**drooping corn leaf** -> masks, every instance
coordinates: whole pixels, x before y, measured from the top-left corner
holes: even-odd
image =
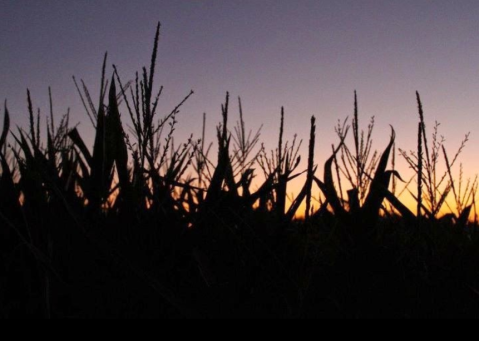
[[[90,203],[94,209],[99,209],[103,201],[107,199],[108,194],[111,187],[111,173],[114,163],[110,152],[108,151],[106,138],[107,132],[107,118],[103,101],[103,96],[100,96],[100,103],[98,111],[97,119],[95,140],[94,144],[92,161],[90,166],[91,172],[90,192],[88,194]]]
[[[323,192],[331,206],[335,214],[339,217],[344,217],[346,214],[346,212],[336,191],[334,183],[332,167],[334,161],[338,153],[344,144],[344,140],[343,140],[330,158],[329,158],[325,164],[324,171],[324,183],[315,177],[315,181]]]
[[[416,216],[392,193],[386,188],[382,189],[384,197],[393,205],[393,206],[401,215],[406,221],[408,223],[412,223],[416,220]]]
[[[468,222],[473,206],[471,205],[464,209],[457,221],[457,225],[458,227],[463,229],[467,227]]]
[[[385,197],[384,196],[383,188],[388,188],[391,180],[392,173],[385,171],[388,165],[391,152],[395,142],[396,133],[392,127],[392,132],[390,142],[380,159],[375,175],[371,183],[369,193],[365,201],[363,212],[365,221],[364,222],[369,225],[375,223],[379,217],[380,210]]]
[[[126,191],[130,186],[130,180],[128,166],[128,153],[126,144],[118,106],[117,97],[116,84],[114,76],[113,76],[111,81],[109,97],[109,103],[107,121],[107,136],[109,153],[115,162],[122,191]]]
[[[311,189],[311,185],[308,180],[306,182],[298,196],[295,200],[290,208],[287,213],[286,216],[287,221],[291,221],[295,216],[298,210],[303,202],[306,198],[308,194],[308,193]],[[316,172],[317,168],[316,166],[312,171],[313,174]],[[314,176],[313,175],[313,180],[314,180]]]
[[[77,129],[78,128],[75,128],[68,133],[68,137],[72,140],[76,147],[79,149],[87,163],[90,167],[92,167],[93,161],[93,159],[90,152],[86,146]]]
[[[0,152],[2,151],[6,141],[10,127],[10,118],[9,113],[6,102],[5,104],[5,109],[3,129],[0,139]]]

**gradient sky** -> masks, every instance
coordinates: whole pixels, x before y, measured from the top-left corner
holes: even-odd
[[[264,123],[263,138],[271,148],[276,144],[280,107],[286,107],[287,135],[291,137],[296,133],[307,139],[311,114],[318,118],[318,162],[323,163],[336,140],[333,129],[338,120],[352,115],[354,89],[359,92],[361,116],[365,127],[370,116],[375,116],[377,122],[376,147],[381,150],[387,145],[390,123],[397,129],[399,146],[405,149],[415,149],[417,118],[415,91],[421,92],[430,129],[436,119],[440,121],[451,151],[457,147],[465,133],[472,131],[472,139],[463,157],[469,175],[475,174],[479,164],[477,157],[479,138],[475,128],[479,126],[479,0],[394,0],[207,0],[184,1],[180,0],[41,0],[3,0],[0,4],[0,98],[8,99],[13,119],[18,125],[26,122],[26,87],[31,89],[35,104],[47,112],[47,88],[52,85],[57,116],[71,108],[73,123],[80,123],[81,132],[90,137],[92,131],[70,76],[81,78],[97,93],[103,53],[108,50],[111,63],[118,65],[123,79],[133,79],[135,71],[149,63],[156,21],[162,21],[162,28],[157,83],[166,86],[162,110],[168,111],[192,89],[196,92],[179,117],[178,139],[192,132],[199,136],[201,116],[206,111],[211,134],[220,118],[220,107],[226,92],[242,97],[247,124],[253,128]]]

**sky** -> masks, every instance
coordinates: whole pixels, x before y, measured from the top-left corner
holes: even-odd
[[[124,80],[133,79],[136,71],[149,64],[155,28],[158,21],[162,23],[157,83],[166,87],[160,109],[166,114],[192,90],[196,93],[184,107],[178,119],[177,139],[186,138],[191,132],[200,137],[202,114],[207,112],[209,139],[213,142],[215,125],[220,121],[220,106],[228,90],[234,99],[241,95],[247,126],[253,130],[264,123],[262,139],[269,148],[276,146],[281,106],[286,109],[286,135],[291,138],[295,134],[308,140],[310,116],[315,115],[318,121],[318,145],[317,162],[321,164],[329,157],[332,143],[337,143],[333,128],[338,121],[352,115],[354,90],[358,91],[362,124],[365,128],[371,116],[376,118],[375,148],[383,150],[388,143],[391,124],[397,129],[397,146],[407,150],[416,148],[417,130],[417,109],[415,91],[421,92],[429,129],[437,121],[441,122],[441,134],[446,137],[448,150],[452,153],[467,132],[472,132],[471,141],[463,155],[467,175],[473,176],[478,168],[479,116],[479,2],[475,0],[400,0],[194,0],[113,0],[3,0],[0,4],[0,99],[7,99],[14,123],[25,126],[27,121],[26,88],[31,90],[35,106],[48,113],[48,86],[52,87],[56,115],[61,116],[71,107],[72,123],[79,124],[80,130],[90,140],[93,132],[73,83],[72,76],[84,79],[94,94],[98,91],[103,53],[109,52],[109,65],[116,63]],[[407,174],[405,161],[399,164]]]

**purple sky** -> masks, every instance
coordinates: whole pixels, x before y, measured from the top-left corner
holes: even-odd
[[[196,93],[179,117],[178,139],[190,133],[200,134],[201,114],[207,111],[210,133],[220,118],[220,107],[226,91],[242,97],[247,123],[252,128],[264,123],[263,138],[271,147],[275,146],[280,106],[286,106],[288,137],[296,133],[307,139],[311,114],[318,118],[318,162],[323,163],[335,139],[333,128],[337,121],[353,114],[353,90],[358,89],[363,125],[374,115],[377,121],[376,148],[384,149],[389,135],[388,124],[394,125],[398,133],[398,145],[406,149],[414,148],[417,128],[415,90],[421,91],[430,129],[436,119],[443,123],[442,132],[448,139],[451,151],[458,146],[464,134],[472,130],[472,140],[464,156],[469,173],[475,173],[479,135],[474,133],[479,124],[479,2],[475,0],[394,0],[313,0],[217,0],[213,1],[151,0],[69,0],[3,0],[0,5],[0,99],[7,98],[13,119],[18,125],[26,122],[26,87],[31,89],[35,104],[47,113],[47,88],[52,85],[56,112],[59,116],[71,106],[73,123],[81,123],[81,131],[88,136],[92,131],[70,76],[82,77],[95,93],[98,87],[103,52],[109,51],[111,63],[117,64],[124,80],[133,79],[135,71],[148,64],[156,22],[161,20],[162,28],[157,83],[166,86],[162,110],[171,110],[192,88]]]

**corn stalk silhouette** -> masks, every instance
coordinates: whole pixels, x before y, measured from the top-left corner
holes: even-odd
[[[445,145],[445,138],[439,135],[440,124],[436,122],[432,135],[432,140],[428,139],[423,105],[419,92],[416,93],[419,116],[417,148],[417,152],[407,152],[401,149],[399,150],[401,155],[415,173],[414,177],[407,183],[402,193],[406,191],[413,197],[417,204],[417,217],[432,221],[438,221],[445,206],[451,212],[442,218],[451,219],[461,227],[466,226],[475,204],[475,196],[478,187],[477,178],[473,181],[469,180],[464,187],[462,164],[458,180],[454,180],[453,169],[458,162],[459,157],[468,143],[470,134],[466,134],[453,158],[450,158]],[[408,187],[415,178],[417,185],[417,193],[413,193]],[[448,199],[452,194],[454,198],[455,209],[449,206]],[[442,162],[445,170],[439,170]]]
[[[326,162],[324,168],[324,180],[313,177],[326,199],[325,207],[329,206],[342,224],[362,230],[372,229],[377,224],[384,201],[388,200],[406,219],[414,220],[414,215],[388,190],[393,177],[401,178],[398,172],[394,170],[387,170],[390,158],[395,142],[396,135],[394,130],[391,126],[391,135],[390,142],[376,164],[373,156],[372,166],[367,167],[368,156],[371,152],[371,143],[372,126],[369,127],[368,137],[365,142],[360,138],[359,127],[357,99],[355,94],[355,117],[353,123],[355,157],[345,143],[350,129],[345,123],[338,131],[340,142],[338,147],[333,147],[333,154]],[[348,191],[348,200],[343,199],[340,173],[346,174],[353,188]],[[333,170],[335,164],[337,178],[340,184],[340,193],[336,188]],[[338,156],[341,151],[343,155],[341,159],[343,166],[339,166]],[[375,175],[370,174],[368,168],[372,170],[375,164]],[[362,192],[366,193],[362,201],[360,196]],[[354,183],[352,174],[356,174],[356,181]]]

